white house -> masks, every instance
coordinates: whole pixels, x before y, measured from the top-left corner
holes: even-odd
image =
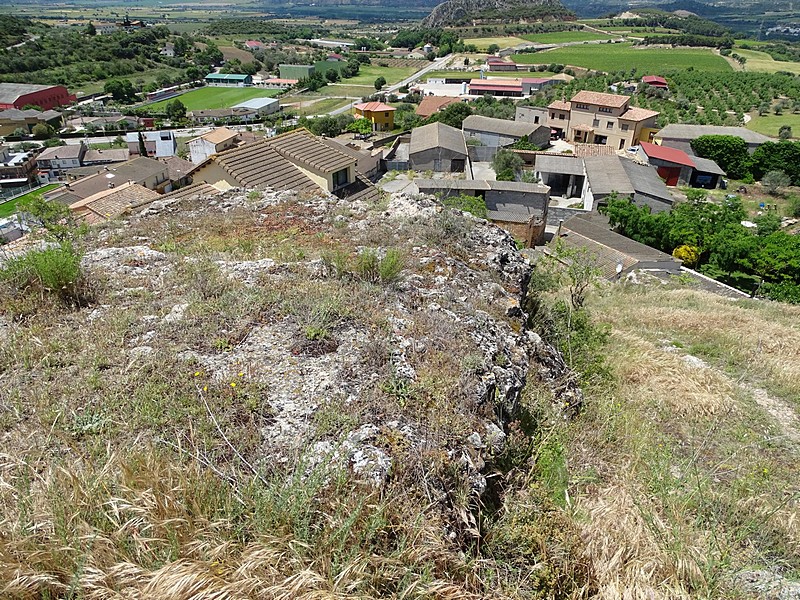
[[[238,133],[224,127],[221,127],[189,141],[187,145],[189,150],[191,163],[200,164],[212,156],[237,145],[238,137]]]

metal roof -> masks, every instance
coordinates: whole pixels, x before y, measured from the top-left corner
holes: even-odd
[[[273,105],[278,104],[279,100],[277,98],[265,97],[258,97],[260,98],[255,98],[239,103],[232,108],[239,108],[258,109]]]
[[[716,162],[710,159],[693,156],[691,157],[697,171],[705,173],[718,174],[716,175],[726,176],[726,173],[718,166]]]
[[[640,142],[640,146],[645,154],[650,158],[672,163],[691,167],[695,167],[695,164],[689,156],[684,151],[677,149],[645,142]]]
[[[634,162],[635,161],[619,158],[620,161],[634,191],[634,200],[638,200],[637,195],[642,195],[662,201],[670,205],[675,202],[664,182],[658,175],[655,168]]]
[[[58,87],[63,88],[63,86],[57,85],[40,85],[21,83],[0,83],[0,103],[5,104],[12,104],[17,101],[20,97],[29,94],[47,90]]]
[[[532,134],[542,126],[535,124],[494,118],[478,115],[470,115],[464,119],[462,126],[464,132],[468,130],[481,132],[496,133],[502,135],[519,138]]]
[[[226,81],[244,81],[253,76],[245,74],[233,74],[213,73],[210,74],[206,75],[205,79],[219,80]]]
[[[435,148],[444,148],[467,156],[467,148],[462,131],[448,125],[439,122],[435,122],[424,126],[415,128],[411,131],[410,154],[413,154]]]

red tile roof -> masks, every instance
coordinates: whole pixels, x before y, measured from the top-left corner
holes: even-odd
[[[421,101],[415,111],[416,114],[424,118],[426,118],[438,112],[447,105],[460,101],[460,99],[455,97],[441,96],[426,96]]]
[[[642,77],[642,82],[651,85],[660,85],[667,86],[667,81],[663,77],[657,76],[650,75]]]
[[[567,111],[571,111],[571,103],[569,102],[561,101],[557,100],[548,105],[548,108],[556,110]]]
[[[365,112],[379,112],[396,111],[395,107],[390,106],[381,102],[368,102],[354,105],[354,108],[360,111]]]
[[[572,102],[610,107],[621,108],[627,104],[630,98],[626,96],[584,90],[579,92],[572,98]]]
[[[640,146],[648,157],[664,161],[691,167],[695,167],[694,163],[688,155],[684,151],[677,149],[645,142],[640,142]]]
[[[626,120],[636,122],[642,121],[661,114],[651,110],[638,107],[631,107],[619,117],[622,120]]]

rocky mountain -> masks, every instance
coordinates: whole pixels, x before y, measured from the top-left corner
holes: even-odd
[[[448,0],[435,7],[429,16],[423,21],[423,25],[429,27],[440,27],[487,20],[517,22],[521,20],[573,20],[575,15],[558,0]]]

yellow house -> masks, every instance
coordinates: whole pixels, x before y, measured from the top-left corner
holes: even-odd
[[[364,118],[369,120],[372,124],[373,131],[391,131],[394,127],[394,118],[395,108],[381,102],[369,102],[354,105],[355,113],[355,118]]]

